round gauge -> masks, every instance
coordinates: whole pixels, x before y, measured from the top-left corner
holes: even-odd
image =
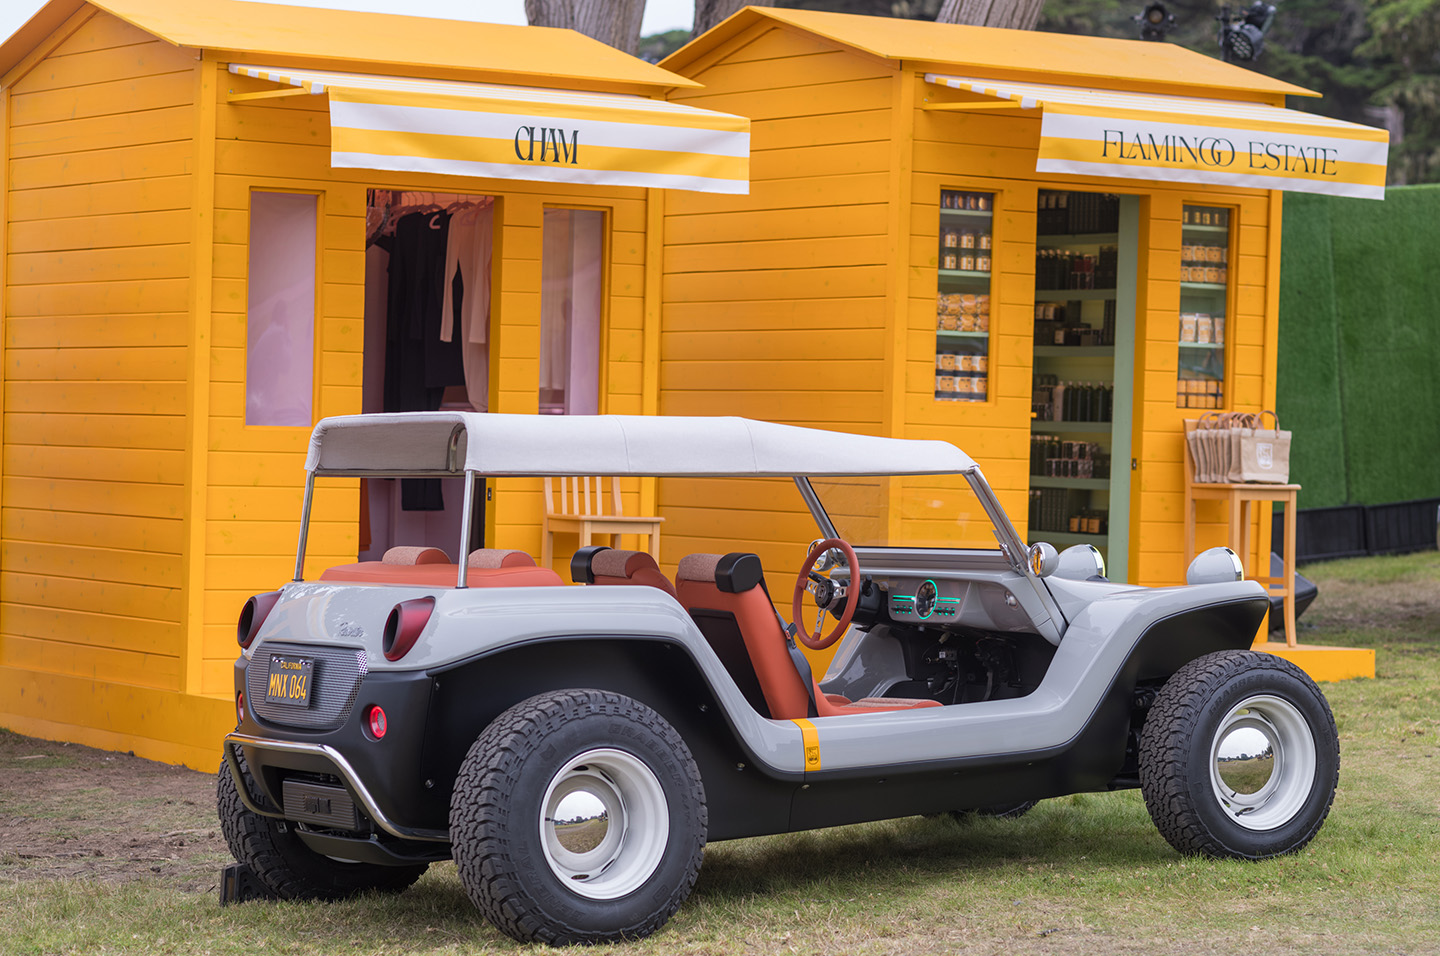
[[[927,619],[932,613],[936,605],[938,597],[937,587],[933,581],[927,579],[918,588],[915,599],[915,612],[922,619]]]

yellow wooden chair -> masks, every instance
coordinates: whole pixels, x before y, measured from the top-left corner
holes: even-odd
[[[618,536],[623,534],[648,535],[648,552],[658,563],[661,516],[624,516],[618,477],[567,476],[558,478],[544,478],[545,512],[542,527],[542,544],[541,567],[552,567],[555,533],[573,533],[578,535],[577,549],[592,544],[596,535],[617,536],[611,545],[619,546]]]

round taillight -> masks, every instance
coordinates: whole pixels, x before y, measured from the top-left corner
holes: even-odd
[[[388,729],[388,723],[386,715],[382,708],[377,705],[373,705],[366,711],[366,720],[367,728],[371,737],[376,740],[383,739]]]
[[[237,727],[245,722],[245,700],[244,691],[237,693],[236,699]]]
[[[382,637],[382,650],[386,659],[392,661],[399,660],[409,652],[422,632],[435,606],[435,598],[425,597],[401,602],[394,607],[387,618]]]
[[[280,590],[255,595],[248,599],[241,612],[237,624],[237,640],[241,648],[248,648],[281,595]]]

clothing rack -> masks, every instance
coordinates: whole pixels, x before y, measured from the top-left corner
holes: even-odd
[[[490,206],[494,201],[493,196],[396,190],[369,189],[367,193],[367,247],[373,244],[380,236],[393,232],[395,224],[401,217],[413,212],[444,211],[452,213],[461,209]]]

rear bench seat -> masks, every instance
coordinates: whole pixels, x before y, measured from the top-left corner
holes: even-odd
[[[396,584],[427,587],[455,587],[459,568],[442,549],[403,546],[389,549],[380,561],[360,562],[332,567],[322,573],[319,580],[364,584]],[[467,581],[468,587],[531,587],[560,586],[564,583],[552,569],[536,567],[532,557],[521,551],[497,549],[478,549],[469,555]]]

